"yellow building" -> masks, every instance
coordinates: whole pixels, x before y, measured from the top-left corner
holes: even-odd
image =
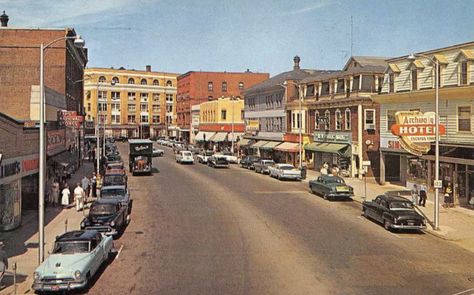
[[[146,66],[146,71],[106,68],[87,68],[84,73],[84,106],[86,113],[86,121],[97,123],[98,113],[101,125],[105,121],[106,130],[105,135],[114,137],[123,136],[130,138],[146,138],[158,136],[165,136],[176,137],[177,130],[176,123],[176,94],[177,76],[180,74],[151,71],[151,66]]]

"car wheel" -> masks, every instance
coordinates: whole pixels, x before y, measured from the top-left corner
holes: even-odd
[[[362,211],[362,216],[366,218],[368,218],[368,216],[367,212],[365,208],[363,208]]]
[[[324,193],[323,196],[324,199],[327,200],[328,200],[328,198],[327,194]]]
[[[384,228],[389,231],[391,230],[391,223],[390,221],[386,219],[385,221],[384,219]]]

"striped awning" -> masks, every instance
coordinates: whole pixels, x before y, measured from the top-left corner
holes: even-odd
[[[227,137],[227,133],[225,132],[217,132],[214,136],[210,138],[210,141],[215,142],[221,142],[225,141]]]
[[[275,141],[271,141],[269,142],[259,148],[261,149],[268,150],[272,150],[277,146],[283,142]]]
[[[268,141],[259,141],[251,145],[252,148],[259,148],[264,145],[268,143]]]
[[[195,141],[205,141],[203,140],[209,141],[210,139],[210,138],[214,136],[215,132],[208,132],[200,131],[200,133],[199,131],[195,137]]]
[[[289,142],[283,142],[283,143],[275,147],[274,150],[293,153],[299,152],[299,143]]]

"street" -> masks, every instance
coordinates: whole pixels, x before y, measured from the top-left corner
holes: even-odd
[[[89,290],[89,294],[455,294],[473,287],[474,272],[467,261],[474,260],[473,253],[424,233],[393,233],[385,231],[383,227],[360,216],[360,205],[353,202],[329,202],[309,193],[306,182],[279,181],[233,165],[228,169],[213,169],[201,164],[181,165],[175,163],[171,148],[165,148],[165,157],[154,158],[154,167],[158,169],[152,176],[129,176],[129,185],[134,202],[131,222],[125,232],[115,243],[119,253],[114,261],[107,267]],[[118,144],[121,155],[127,164],[128,144]]]

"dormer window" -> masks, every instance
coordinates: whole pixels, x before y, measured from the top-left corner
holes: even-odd
[[[460,84],[463,85],[467,85],[468,83],[468,63],[467,61],[464,61],[460,62]]]
[[[343,79],[338,79],[337,82],[337,91],[335,92],[340,93],[344,93],[345,89],[345,80]]]
[[[418,70],[416,69],[412,69],[411,72],[411,77],[412,89],[413,91],[418,90],[418,77],[417,73],[418,75]]]
[[[306,97],[310,97],[314,96],[314,84],[309,84],[308,86],[307,84]]]
[[[389,73],[388,77],[389,79],[389,93],[394,93],[395,91],[395,77],[394,73]]]
[[[353,79],[352,90],[354,91],[358,91],[360,88],[360,75],[356,75],[358,76],[354,76]]]

